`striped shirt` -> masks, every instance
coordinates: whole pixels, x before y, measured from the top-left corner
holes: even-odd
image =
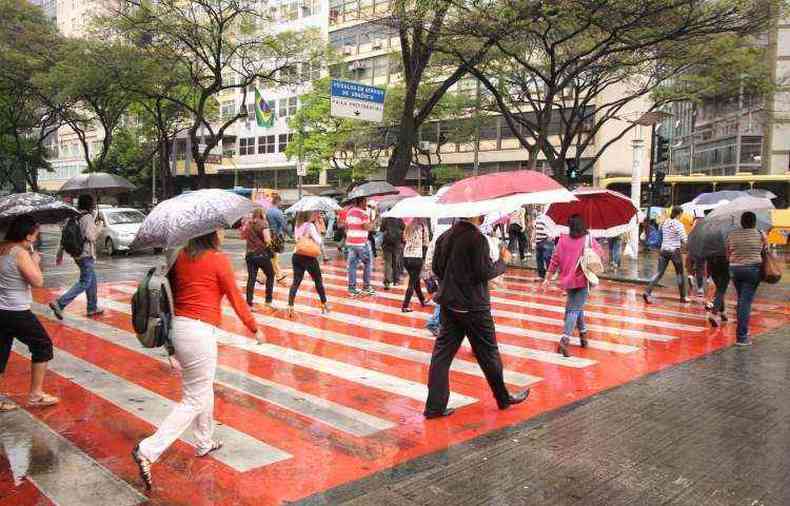
[[[542,214],[538,216],[535,222],[535,242],[538,243],[551,239],[552,239],[549,227],[546,221],[546,214]]]
[[[764,247],[762,234],[758,230],[753,228],[747,229],[740,228],[733,231],[727,236],[727,249],[730,265],[740,266],[762,264],[762,251]]]
[[[661,226],[662,239],[661,250],[664,251],[673,251],[679,249],[683,243],[688,239],[683,224],[676,219],[667,219]]]
[[[368,214],[360,208],[354,207],[347,212],[346,219],[346,245],[352,247],[360,247],[366,245],[368,238],[368,231],[366,227],[370,221]]]

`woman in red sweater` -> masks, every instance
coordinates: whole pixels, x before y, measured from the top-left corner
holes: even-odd
[[[154,434],[140,442],[133,451],[132,455],[139,467],[141,477],[149,490],[152,483],[151,464],[157,461],[163,452],[189,428],[193,426],[197,457],[202,457],[222,448],[222,442],[213,439],[214,426],[213,413],[214,394],[213,387],[217,364],[217,336],[222,319],[221,304],[223,297],[227,297],[236,313],[251,333],[257,337],[258,330],[254,317],[237,287],[231,263],[228,257],[219,251],[224,235],[222,229],[191,240],[178,255],[169,275],[173,292],[175,314],[171,337],[176,359],[181,367],[183,392],[182,400],[173,410]]]

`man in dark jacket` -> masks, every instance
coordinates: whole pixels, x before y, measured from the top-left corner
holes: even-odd
[[[500,249],[500,258],[496,263],[491,260],[488,242],[478,228],[482,221],[482,217],[460,220],[437,240],[432,265],[433,271],[440,280],[439,289],[434,299],[441,307],[441,329],[434,346],[429,372],[428,388],[429,392],[424,414],[427,419],[451,415],[455,410],[447,407],[449,396],[449,368],[464,338],[468,337],[477,361],[483,371],[500,409],[505,409],[526,399],[529,393],[528,389],[512,396],[508,391],[503,378],[503,368],[495,335],[495,327],[491,312],[488,281],[504,273],[510,254],[504,246]]]
[[[391,285],[399,285],[401,271],[400,266],[400,255],[402,251],[403,235],[405,227],[403,220],[396,218],[383,218],[381,226],[381,230],[383,234],[382,248],[384,260],[384,288],[388,290]]]

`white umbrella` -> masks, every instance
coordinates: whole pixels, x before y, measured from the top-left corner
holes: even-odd
[[[260,205],[244,197],[219,189],[204,189],[180,195],[162,202],[154,208],[144,221],[129,249],[170,248],[184,244],[190,240],[216,230],[231,226]]]
[[[328,197],[312,196],[305,196],[290,207],[284,213],[293,214],[300,212],[312,212],[317,211],[322,212],[339,211],[341,208],[336,201]]]
[[[437,216],[437,210],[439,206],[436,202],[435,197],[431,196],[417,196],[404,199],[398,202],[389,210],[382,214],[383,218],[391,217],[392,218],[431,218]]]

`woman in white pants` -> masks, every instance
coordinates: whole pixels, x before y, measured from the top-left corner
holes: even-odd
[[[183,397],[154,434],[140,442],[133,450],[132,455],[139,468],[141,477],[149,491],[152,485],[151,465],[189,428],[193,428],[197,456],[202,457],[222,448],[222,442],[213,439],[214,426],[213,413],[214,395],[213,386],[217,363],[217,348],[216,337],[222,320],[221,301],[227,296],[235,311],[252,334],[257,336],[258,331],[255,320],[237,287],[231,263],[227,256],[219,251],[224,235],[221,230],[191,240],[178,256],[170,272],[175,312],[171,339],[175,352],[175,357],[182,370]]]

